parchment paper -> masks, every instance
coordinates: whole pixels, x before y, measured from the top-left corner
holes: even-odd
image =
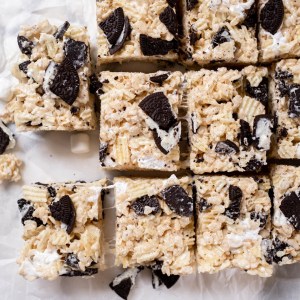
[[[108,257],[109,270],[99,273],[94,279],[64,278],[51,282],[40,280],[28,282],[18,275],[15,260],[23,243],[21,238],[22,228],[16,202],[21,197],[21,185],[38,181],[43,182],[57,182],[69,180],[94,180],[106,176],[112,178],[113,173],[105,173],[98,168],[98,131],[90,133],[91,143],[91,149],[90,153],[82,155],[71,154],[70,143],[70,133],[20,133],[16,134],[17,144],[15,152],[24,162],[22,173],[23,180],[16,184],[4,184],[0,186],[0,299],[20,299],[24,300],[43,299],[61,300],[66,299],[121,299],[107,286],[113,278],[121,270],[112,266],[112,257]],[[146,270],[139,274],[135,287],[130,295],[129,299],[197,299],[300,299],[300,264],[295,264],[278,268],[272,278],[264,279],[249,275],[239,270],[227,270],[214,275],[194,275],[182,277],[172,289],[168,290],[163,286],[156,290],[152,289],[150,272]],[[17,59],[18,51],[16,39],[20,24],[33,24],[46,18],[58,25],[66,20],[80,24],[87,25],[92,39],[92,45],[95,46],[97,27],[95,16],[95,0],[0,0],[0,110],[8,98],[10,87],[17,82],[10,76],[11,64]],[[111,195],[104,205],[110,209],[105,209],[105,229],[107,242],[112,241],[114,236],[114,218],[113,199]],[[136,70],[153,71],[156,67],[150,66],[146,68],[135,64],[116,66],[112,69],[132,71]]]

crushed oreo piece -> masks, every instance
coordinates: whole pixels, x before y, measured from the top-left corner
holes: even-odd
[[[249,160],[244,168],[245,171],[249,171],[249,172],[253,171],[257,171],[257,172],[261,170],[261,169],[264,164],[264,162],[260,160],[256,159],[256,157],[254,156]]]
[[[126,40],[130,35],[131,31],[131,28],[128,17],[125,17],[124,29],[123,30],[121,34],[120,39],[117,40],[116,44],[112,46],[109,50],[109,53],[112,55],[119,51],[123,46]]]
[[[283,97],[289,94],[290,86],[289,82],[293,79],[293,74],[287,71],[283,71],[279,69],[275,71],[275,79],[277,80],[276,84],[278,89],[280,93],[280,96]]]
[[[177,214],[181,216],[187,217],[191,217],[193,214],[193,200],[187,193],[180,185],[174,185],[165,189],[161,192],[162,196],[169,208]]]
[[[142,53],[146,56],[161,55],[166,55],[169,51],[174,50],[174,51],[178,49],[178,42],[174,39],[170,41],[165,40],[158,38],[154,38],[144,34],[140,34],[140,45]]]
[[[167,0],[167,2],[171,7],[175,7],[177,3],[177,0]]]
[[[159,16],[160,21],[166,26],[169,32],[175,36],[179,35],[178,34],[178,22],[176,14],[173,9],[169,6],[167,6],[164,10]]]
[[[257,87],[252,87],[249,81],[247,79],[246,82],[246,86],[245,88],[246,92],[249,96],[259,100],[266,108],[268,104],[268,79],[267,77],[263,77],[262,81],[260,83]]]
[[[51,186],[47,187],[48,192],[52,198],[55,198],[57,194],[55,188]]]
[[[193,47],[200,38],[200,34],[199,36],[196,31],[191,27],[190,30],[189,39],[191,47],[192,45]]]
[[[9,145],[10,141],[10,139],[9,134],[6,133],[0,125],[0,155],[4,153]],[[4,123],[3,126],[5,126]]]
[[[257,22],[257,11],[256,2],[254,2],[250,8],[246,12],[246,16],[242,24],[243,25],[244,25],[248,28],[254,28],[256,26]]]
[[[277,32],[281,25],[283,21],[284,13],[284,8],[283,1],[281,0],[269,0],[264,6],[261,10],[260,16],[260,20],[262,28],[273,35]]]
[[[160,210],[160,205],[158,199],[155,195],[151,196],[145,195],[144,196],[137,198],[131,205],[131,207],[137,215],[145,215],[145,208],[146,206],[151,208],[151,214],[155,214],[159,212]]]
[[[163,83],[163,82],[168,79],[169,75],[170,74],[166,73],[164,74],[163,74],[155,76],[150,77],[150,81],[151,81],[160,85],[161,87]]]
[[[278,263],[282,261],[283,258],[287,256],[288,255],[278,256],[278,252],[281,252],[285,250],[285,249],[290,246],[286,243],[282,241],[281,241],[276,237],[274,241],[273,242],[273,261],[278,264]]]
[[[290,118],[296,118],[300,117],[300,84],[292,84],[289,88],[289,101],[288,114]]]
[[[202,198],[200,198],[198,202],[199,208],[199,212],[203,212],[210,208],[211,206],[212,208],[212,204],[208,203],[206,199]]]
[[[138,274],[142,269],[143,271],[143,267],[138,267],[136,268],[130,268],[126,270],[122,273],[117,276],[109,285],[112,290],[123,299],[125,300],[127,299],[130,292],[135,283],[136,278]]]
[[[186,0],[186,6],[188,11],[192,10],[198,3],[198,0]]]
[[[88,52],[88,47],[85,43],[80,41],[76,41],[70,38],[68,38],[64,44],[64,48],[65,56],[69,58],[73,65],[76,71],[84,65],[87,58]]]
[[[21,221],[23,225],[25,225],[25,221],[29,220],[34,221],[36,222],[37,226],[38,227],[42,225],[44,225],[43,224],[42,220],[36,217],[33,217],[33,214],[35,210],[33,206],[30,203],[30,202],[24,199],[20,199],[17,201],[19,210],[22,215]]]
[[[283,214],[287,219],[289,223],[293,225],[293,226],[296,230],[300,230],[300,202],[299,191],[294,191],[284,195],[284,196],[279,207]]]
[[[74,115],[78,114],[78,113],[80,110],[80,108],[76,106],[72,106],[70,109],[71,114]]]
[[[66,230],[69,235],[72,231],[75,224],[76,214],[75,208],[73,203],[71,199],[68,195],[64,195],[59,201],[53,201],[49,207],[51,214],[53,218],[67,225],[67,229]]]
[[[266,261],[268,264],[272,264],[273,260],[274,253],[273,244],[272,240],[271,240],[267,238],[263,238],[261,244],[262,252]]]
[[[258,221],[259,219],[260,224],[259,228],[264,228],[266,224],[268,216],[267,214],[260,212],[252,211],[250,214],[250,219],[256,221]]]
[[[108,144],[106,143],[100,143],[99,156],[99,160],[102,166],[104,166],[104,162],[106,155],[107,157]]]
[[[168,131],[176,122],[176,119],[173,113],[169,102],[167,97],[165,96],[163,92],[157,92],[152,94],[151,94],[146,97],[139,103],[139,107],[143,110],[145,114],[149,116],[153,121],[157,123],[160,129]]]
[[[217,33],[216,33],[212,39],[212,47],[214,48],[218,46],[223,43],[228,42],[231,40],[230,32],[226,26],[223,26],[223,27],[219,29]]]
[[[19,70],[20,70],[25,74],[27,74],[28,70],[28,66],[31,62],[32,61],[28,60],[26,61],[25,61],[19,64]]]
[[[240,141],[243,146],[248,147],[252,144],[252,134],[250,126],[248,122],[244,120],[240,119]]]
[[[23,212],[29,205],[30,207],[30,202],[22,198],[22,199],[17,200],[18,208],[20,212]]]
[[[66,258],[65,260],[65,264],[71,268],[75,270],[80,270],[79,264],[79,260],[76,254],[72,253],[69,253]]]
[[[98,94],[97,92],[102,88],[103,84],[100,82],[95,74],[93,74],[88,78],[90,79],[90,83],[89,88],[90,93],[94,94]]]
[[[234,220],[234,221],[239,218],[240,214],[240,207],[243,195],[242,191],[238,186],[230,185],[229,188],[229,195],[230,203],[229,205],[225,210],[224,214],[228,217]]]
[[[234,154],[239,152],[239,147],[233,142],[229,140],[224,140],[226,141],[221,141],[216,144],[215,148],[215,152],[219,154],[225,155],[229,155]]]
[[[267,115],[258,115],[254,117],[253,136],[253,142],[255,147],[259,150],[266,151],[270,150],[271,138],[273,126],[273,121],[271,117]]]
[[[59,97],[67,103],[67,104],[72,105],[78,97],[79,92],[80,82],[78,74],[72,63],[69,58],[65,58],[65,60],[58,66],[56,74],[53,80],[50,84],[50,91]]]
[[[70,23],[67,21],[65,21],[64,24],[61,25],[55,33],[54,36],[57,40],[61,40],[66,32],[70,26]]]
[[[90,276],[94,275],[98,273],[98,269],[96,268],[86,268],[85,271],[77,270],[73,270],[71,269],[66,271],[68,272],[60,275],[60,276],[67,277],[81,277]]]
[[[28,55],[29,57],[32,53],[32,49],[34,48],[34,43],[26,38],[26,37],[18,35],[17,40],[19,48],[22,53]]]

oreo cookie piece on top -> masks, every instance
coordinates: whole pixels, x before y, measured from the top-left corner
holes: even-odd
[[[158,200],[156,196],[154,195],[150,196],[146,195],[143,196],[138,198],[131,204],[131,208],[134,210],[137,215],[142,215],[155,214],[159,212],[160,210],[160,205]],[[147,211],[145,212],[146,207],[148,207]]]
[[[238,219],[240,215],[240,208],[243,195],[242,191],[238,186],[230,185],[229,188],[229,197],[230,203],[228,207],[225,210],[224,214],[228,217],[234,220]]]
[[[84,42],[80,41],[76,41],[70,38],[68,38],[64,44],[64,48],[65,56],[69,58],[73,65],[76,70],[77,70],[82,67],[85,63],[87,59],[88,53],[88,48],[86,44]]]

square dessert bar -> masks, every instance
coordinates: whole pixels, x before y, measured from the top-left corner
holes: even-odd
[[[44,21],[34,26],[22,26],[17,39],[21,54],[18,62],[12,70],[14,76],[19,79],[19,84],[12,89],[13,97],[8,103],[6,112],[4,116],[4,121],[13,121],[19,131],[51,130],[91,130],[96,128],[96,119],[94,109],[94,101],[89,92],[89,80],[91,66],[89,50],[89,38],[86,28],[70,25],[67,21],[59,28]]]
[[[270,84],[271,102],[271,109],[276,121],[276,133],[271,154],[273,158],[286,159],[300,159],[300,60],[292,59],[288,59],[286,60],[282,60],[275,64],[273,66],[271,74],[272,80]]]
[[[128,170],[133,169],[152,169],[166,171],[176,171],[179,167],[180,153],[178,144],[181,134],[181,123],[177,117],[182,98],[182,91],[181,87],[183,79],[181,72],[158,72],[153,74],[133,73],[116,73],[104,71],[99,74],[98,82],[101,86],[97,92],[100,96],[101,105],[100,128],[100,160],[101,164],[104,168],[111,169]]]
[[[55,279],[59,276],[91,276],[104,268],[104,244],[102,224],[103,219],[102,212],[102,199],[106,185],[106,179],[102,179],[91,183],[80,182],[47,184],[37,183],[33,185],[23,187],[23,198],[17,201],[22,217],[21,221],[24,226],[24,232],[23,237],[25,244],[17,261],[19,265],[19,273],[28,280],[33,280],[39,278],[51,280]]]
[[[260,23],[258,37],[259,41],[260,55],[259,60],[263,62],[268,62],[280,58],[292,58],[300,56],[300,2],[297,0],[259,0],[259,13]]]
[[[128,1],[110,0],[97,0],[97,20],[99,32],[97,44],[98,44],[98,63],[102,63],[119,62],[132,60],[149,61],[162,60],[175,61],[178,57],[178,24],[176,0],[148,0],[140,1],[132,0]]]
[[[270,181],[266,176],[244,177],[212,176],[197,176],[195,179],[196,193],[196,208],[197,222],[196,237],[197,245],[196,256],[199,273],[204,272],[214,273],[227,268],[238,268],[245,271],[249,274],[264,277],[272,276],[272,260],[269,256],[270,245],[272,242],[270,238],[271,224],[270,209],[271,211],[271,201],[268,194],[270,187]]]
[[[272,166],[271,173],[271,177],[274,197],[273,201],[274,205],[273,228],[273,260],[280,265],[289,264],[300,261],[300,167],[281,165]]]
[[[228,0],[224,1],[208,0],[181,0],[183,5],[183,25],[186,63],[192,63],[205,64],[217,62],[236,64],[249,64],[256,63],[258,58],[257,40],[255,36],[256,26],[256,4],[255,0]]]
[[[169,179],[134,179],[122,177],[115,178],[115,191],[117,222],[116,235],[116,265],[121,265],[125,268],[129,267],[144,266],[161,270],[163,274],[172,275],[178,275],[191,274],[194,270],[195,265],[194,252],[195,237],[194,228],[192,189],[191,181],[187,176],[179,179],[173,174]]]
[[[268,77],[267,68],[250,66],[240,71],[221,68],[215,71],[202,69],[196,72],[190,72],[186,74],[187,86],[188,115],[190,122],[190,142],[191,146],[190,163],[191,170],[197,174],[202,174],[207,172],[258,171],[266,164],[266,153],[270,148],[271,130],[273,126],[273,120],[266,113],[266,108],[268,101]]]

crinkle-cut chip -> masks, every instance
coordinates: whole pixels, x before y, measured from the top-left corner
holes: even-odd
[[[244,120],[240,119],[240,142],[243,146],[248,147],[252,144],[252,135],[251,128],[248,122]]]
[[[26,199],[30,200],[30,202],[47,202],[47,190],[43,188],[36,186],[23,186],[23,197]]]
[[[169,32],[175,36],[179,35],[178,34],[178,22],[177,17],[173,9],[169,6],[167,6],[164,10],[159,16],[160,21],[166,26]]]
[[[187,217],[191,217],[193,214],[193,200],[187,193],[180,185],[173,185],[163,190],[161,193],[166,203],[170,209],[180,216]]]
[[[257,17],[258,19],[257,12],[257,6],[255,1],[250,8],[250,9],[246,11],[246,16],[242,24],[243,25],[244,25],[248,28],[254,28],[256,26],[257,22]]]
[[[244,97],[238,111],[238,118],[241,119],[242,119],[250,123],[252,122],[254,117],[257,115],[262,114],[265,112],[265,108],[259,100],[258,102],[255,98],[251,98],[247,96],[245,97]]]
[[[61,40],[66,32],[70,26],[70,23],[67,21],[65,21],[58,29],[55,33],[54,36],[57,40]]]
[[[290,118],[295,118],[300,117],[300,84],[294,84],[289,87],[289,101],[288,114]]]
[[[165,55],[169,52],[173,50],[175,50],[174,51],[178,49],[178,41],[174,39],[170,41],[161,39],[159,38],[154,38],[150,36],[144,34],[140,34],[140,45],[143,55],[148,56],[161,55]]]
[[[284,6],[282,0],[269,0],[264,6],[261,11],[260,16],[260,20],[262,28],[273,35],[277,32],[281,25],[283,21],[284,13]]]
[[[166,73],[164,74],[163,74],[155,76],[150,77],[150,81],[151,81],[160,85],[161,87],[163,83],[163,82],[168,79],[169,75],[170,74]]]
[[[65,56],[69,58],[73,65],[76,70],[77,70],[82,67],[85,63],[87,59],[88,53],[88,47],[84,42],[80,41],[76,41],[70,38],[68,38],[64,44],[64,48]]]
[[[168,99],[164,94],[163,92],[157,92],[152,94],[151,94],[144,98],[139,104],[139,106],[144,112],[146,114],[155,122],[158,124],[159,128],[166,131],[170,129],[176,123],[176,119],[172,111],[172,109]]]
[[[295,229],[300,230],[300,202],[299,191],[294,191],[285,195],[284,196],[279,207],[282,212],[287,219],[289,223],[291,223]]]
[[[186,2],[186,6],[188,11],[192,10],[198,3],[198,0],[185,0]]]
[[[160,205],[158,199],[155,195],[151,196],[145,195],[144,196],[137,198],[131,205],[131,207],[137,215],[143,215],[147,214],[148,215],[150,213],[145,213],[145,209],[146,207],[150,207],[151,211],[151,214],[155,214],[159,212],[160,210]]]
[[[261,170],[261,169],[264,164],[264,162],[259,159],[257,159],[254,155],[247,163],[245,167],[244,168],[245,171],[257,171],[257,172]]]
[[[230,33],[227,27],[225,26],[223,26],[223,27],[219,29],[217,33],[213,36],[212,41],[212,47],[214,48],[226,42],[229,42],[231,39]]]
[[[252,87],[249,81],[247,79],[246,82],[246,93],[250,94],[248,95],[258,100],[266,107],[268,104],[268,79],[267,77],[263,77],[261,82],[260,83],[257,87]]]
[[[250,213],[250,219],[255,221],[259,221],[260,225],[260,228],[264,228],[266,224],[268,216],[268,215],[262,212],[258,212],[254,211]]]
[[[228,207],[225,210],[224,214],[228,217],[234,220],[234,221],[239,218],[240,214],[240,208],[243,195],[242,191],[238,186],[230,185],[229,188],[229,195],[230,203]]]
[[[129,147],[128,138],[127,136],[118,136],[115,145],[115,149],[116,161],[119,165],[123,165],[129,163],[130,163],[130,151]]]
[[[123,30],[125,21],[125,17],[124,12],[122,7],[119,7],[113,11],[108,17],[108,18],[99,24],[99,26],[103,31],[106,36],[108,41],[111,45],[115,45],[117,42]]]
[[[34,48],[34,43],[26,38],[26,37],[18,35],[17,40],[19,48],[22,53],[28,55],[29,57],[32,53],[32,49]]]
[[[226,141],[221,141],[216,144],[215,148],[215,152],[219,154],[226,155],[231,155],[239,152],[239,147],[233,142],[229,140],[224,140]]]
[[[80,80],[77,72],[72,62],[67,56],[64,61],[58,66],[57,72],[50,86],[51,92],[58,96],[68,104],[72,105],[78,97],[80,85]]]
[[[213,204],[207,203],[209,202],[205,199],[201,197],[198,202],[198,203],[199,212],[204,212],[208,210],[212,205]]]
[[[67,229],[66,230],[69,235],[72,231],[74,227],[76,218],[76,213],[74,205],[71,199],[68,195],[65,195],[57,201],[53,201],[49,207],[51,214],[54,218],[55,219],[67,225]]]
[[[20,70],[25,74],[27,74],[28,70],[28,66],[31,62],[32,61],[28,60],[26,61],[25,61],[19,64],[19,70]]]

